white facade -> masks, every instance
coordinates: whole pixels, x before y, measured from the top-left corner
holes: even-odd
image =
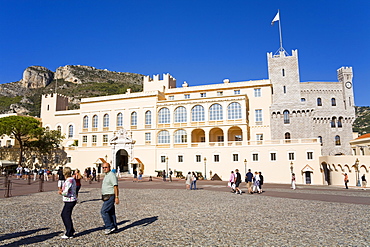
[[[233,82],[224,79],[224,83],[191,87],[184,83],[182,87],[176,88],[176,80],[170,75],[143,77],[143,92],[131,93],[129,89],[125,94],[81,99],[80,110],[67,110],[67,99],[63,96],[55,94],[42,96],[41,116],[44,127],[61,130],[67,137],[65,144],[71,167],[82,169],[93,166],[97,158],[104,158],[122,171],[132,173],[133,169],[142,169],[145,175],[156,175],[156,170],[172,170],[181,171],[185,174],[189,171],[199,171],[208,178],[216,174],[224,180],[229,178],[230,171],[237,168],[243,173],[248,169],[262,172],[267,182],[289,183],[291,172],[296,173],[297,183],[326,184],[325,177],[320,166],[320,158],[322,152],[335,154],[339,152],[346,153],[350,152],[349,143],[338,146],[320,140],[332,138],[319,133],[325,129],[331,133],[345,137],[352,134],[351,128],[354,117],[353,103],[348,112],[340,105],[333,110],[326,105],[318,107],[313,103],[319,97],[326,96],[331,86],[333,93],[328,96],[337,98],[338,102],[342,102],[345,94],[342,81],[329,83],[323,93],[314,91],[316,83],[300,83],[299,78],[297,51],[293,51],[293,56],[269,54],[269,79],[261,80]],[[328,119],[332,119],[333,115],[343,118],[341,128],[331,128]],[[289,110],[289,123],[284,122],[284,110]],[[306,98],[306,103],[301,103],[302,98]],[[288,131],[290,136],[285,138]]]

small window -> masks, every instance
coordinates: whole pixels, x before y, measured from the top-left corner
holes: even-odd
[[[217,96],[223,96],[223,91],[218,91],[217,94]]]
[[[92,142],[95,143],[97,142],[97,137],[98,136],[94,135],[92,137]]]
[[[333,117],[331,121],[331,128],[335,128],[336,126],[336,117]]]
[[[183,162],[183,155],[178,155],[178,162],[181,162],[179,163]]]
[[[322,136],[318,136],[320,144],[321,144],[322,147],[323,144],[323,140]]]
[[[313,152],[307,152],[307,158],[308,160],[312,160],[313,158]]]
[[[83,143],[87,143],[87,136],[85,134],[83,137]]]
[[[286,86],[283,86],[283,93],[286,94],[287,90],[286,91]]]
[[[340,136],[338,135],[336,136],[335,137],[335,144],[336,146],[340,146],[341,144]]]
[[[301,98],[301,102],[306,102],[306,99],[305,98]]]
[[[256,134],[256,140],[258,141],[262,141],[263,139],[263,134]]]
[[[67,157],[67,163],[71,163],[71,157]]]
[[[161,163],[165,163],[166,161],[166,156],[161,156]]]
[[[239,158],[238,154],[233,154],[233,160],[234,162],[240,160],[237,158]]]
[[[331,104],[332,106],[336,106],[336,99],[334,98],[331,99]]]
[[[289,153],[288,154],[288,159],[291,161],[295,160],[294,154],[295,153],[291,152]]]
[[[220,158],[218,154],[216,155],[214,155],[214,162],[219,162],[220,160]]]
[[[196,155],[196,162],[201,162],[201,155]]]
[[[262,109],[259,109],[255,110],[255,121],[258,122],[262,122]]]
[[[344,118],[340,117],[339,118],[337,124],[338,128],[342,128],[342,119]]]
[[[149,133],[145,133],[145,141],[148,141],[146,142],[151,141],[151,133],[147,132]]]
[[[282,69],[282,75],[284,78],[285,74],[285,69]]]
[[[169,96],[169,100],[174,100],[174,96]]]
[[[261,97],[261,88],[255,88],[254,91],[254,97]]]
[[[284,124],[290,124],[290,114],[288,110],[286,110],[283,112],[284,120]]]
[[[322,106],[322,102],[321,98],[317,98],[317,106]]]
[[[104,134],[106,135],[103,135],[103,143],[107,143],[108,141],[108,135]]]
[[[258,153],[254,153],[253,155],[252,153],[252,161],[258,161],[259,160]]]
[[[270,153],[270,160],[272,161],[276,161],[276,153]]]
[[[206,97],[206,93],[200,93],[200,97]]]
[[[286,132],[284,135],[285,139],[287,140],[291,139],[291,136],[289,132]]]
[[[190,94],[185,94],[184,97],[186,99],[190,99]]]
[[[234,95],[240,95],[240,90],[234,90]]]

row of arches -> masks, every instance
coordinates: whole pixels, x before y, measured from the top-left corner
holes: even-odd
[[[212,121],[223,120],[224,116],[224,110],[222,104],[215,103],[210,106],[207,114],[204,106],[200,105],[196,105],[191,109],[190,114],[190,118],[192,122],[198,122],[205,121],[208,114],[208,120]],[[184,106],[180,106],[174,109],[172,116],[170,109],[166,107],[160,108],[158,112],[158,123],[163,124],[170,123],[172,118],[174,123],[181,123],[188,122],[188,114],[187,110]],[[242,108],[240,103],[236,102],[232,102],[227,106],[227,110],[226,115],[228,120],[242,119]],[[136,111],[132,111],[130,117],[130,124],[134,126],[138,124],[138,114]],[[99,128],[99,116],[96,114],[92,116],[92,120],[91,122],[92,128]],[[149,110],[145,112],[145,124],[148,125],[152,124],[152,112]],[[103,119],[102,123],[104,128],[109,127],[110,123],[110,117],[108,113],[103,115]],[[123,113],[119,112],[116,116],[116,125],[120,127],[123,126]],[[83,128],[85,129],[89,128],[90,120],[88,115],[83,116]]]
[[[197,143],[206,142],[206,134],[208,134],[208,138],[207,138],[209,142],[224,142],[225,138],[224,130],[216,127],[211,129],[208,133],[202,129],[195,129],[191,131],[190,136],[192,143]],[[172,135],[169,130],[162,130],[158,132],[157,136],[157,140],[158,144],[170,144],[172,138],[172,142],[176,144],[181,144],[188,143],[188,132],[184,129],[178,129],[174,131]],[[243,133],[240,127],[234,126],[227,130],[227,141],[243,141]]]

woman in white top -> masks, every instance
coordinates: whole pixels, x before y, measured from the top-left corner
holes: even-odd
[[[65,239],[72,238],[75,231],[72,220],[72,211],[77,202],[76,189],[76,182],[71,173],[71,168],[67,167],[66,166],[63,170],[63,174],[64,174],[66,180],[62,186],[62,190],[58,191],[63,197],[64,206],[61,215],[64,224],[66,229],[66,233],[61,237]]]
[[[253,180],[254,181],[253,188],[253,192],[256,192],[261,193],[261,190],[259,186],[260,182],[260,177],[257,171],[256,170]],[[256,190],[257,188],[257,192]]]

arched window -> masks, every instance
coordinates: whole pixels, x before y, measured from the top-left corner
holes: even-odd
[[[288,110],[286,110],[283,112],[284,120],[284,124],[290,124],[290,114]]]
[[[336,127],[336,117],[333,117],[331,121],[331,127],[334,128]]]
[[[192,117],[192,121],[195,122],[205,121],[205,116],[204,107],[200,105],[197,105],[193,107],[191,111]]]
[[[158,113],[158,122],[161,124],[170,123],[170,112],[168,108],[161,108]]]
[[[342,128],[342,125],[343,117],[339,117],[338,120],[337,124],[338,128]]]
[[[317,106],[322,106],[322,102],[321,98],[317,98]]]
[[[187,115],[186,108],[182,106],[178,107],[177,107],[174,112],[174,122],[178,123],[181,122],[187,122]]]
[[[87,115],[85,115],[83,119],[83,128],[87,129],[88,127],[88,123],[89,119]]]
[[[98,128],[98,116],[96,115],[94,115],[92,121],[93,119],[92,127],[94,128]]]
[[[170,142],[170,135],[168,131],[164,130],[162,131],[160,131],[158,135],[158,143],[161,144],[169,144]]]
[[[331,104],[332,106],[336,106],[336,99],[334,98],[331,99]]]
[[[291,139],[291,136],[289,132],[286,132],[285,134],[285,138],[286,140]]]
[[[187,141],[187,134],[185,130],[177,130],[174,134],[174,143],[186,143]]]
[[[219,104],[213,104],[212,106],[211,104],[210,111],[210,118],[211,122],[213,120],[223,120],[223,113],[222,106]]]
[[[118,126],[122,127],[123,125],[123,114],[122,113],[118,113],[117,116],[117,126]]]
[[[145,124],[147,125],[151,125],[152,121],[151,111],[149,110],[145,112]]]
[[[109,128],[109,115],[107,114],[106,113],[103,117],[103,127],[107,128],[108,126]]]
[[[241,105],[237,102],[234,102],[228,105],[228,107],[227,112],[228,110],[228,119],[232,120],[233,119],[241,119],[242,117]]]
[[[45,129],[46,131],[50,131],[50,127],[48,125]]]
[[[57,127],[57,132],[58,130],[61,134],[61,126],[59,124]]]
[[[338,135],[336,135],[335,138],[335,144],[336,146],[340,146],[341,144],[340,136]]]
[[[73,138],[74,132],[73,134],[74,130],[73,125],[69,125],[68,130],[68,138]]]
[[[136,126],[137,124],[137,113],[136,112],[132,112],[131,115],[131,126]]]

